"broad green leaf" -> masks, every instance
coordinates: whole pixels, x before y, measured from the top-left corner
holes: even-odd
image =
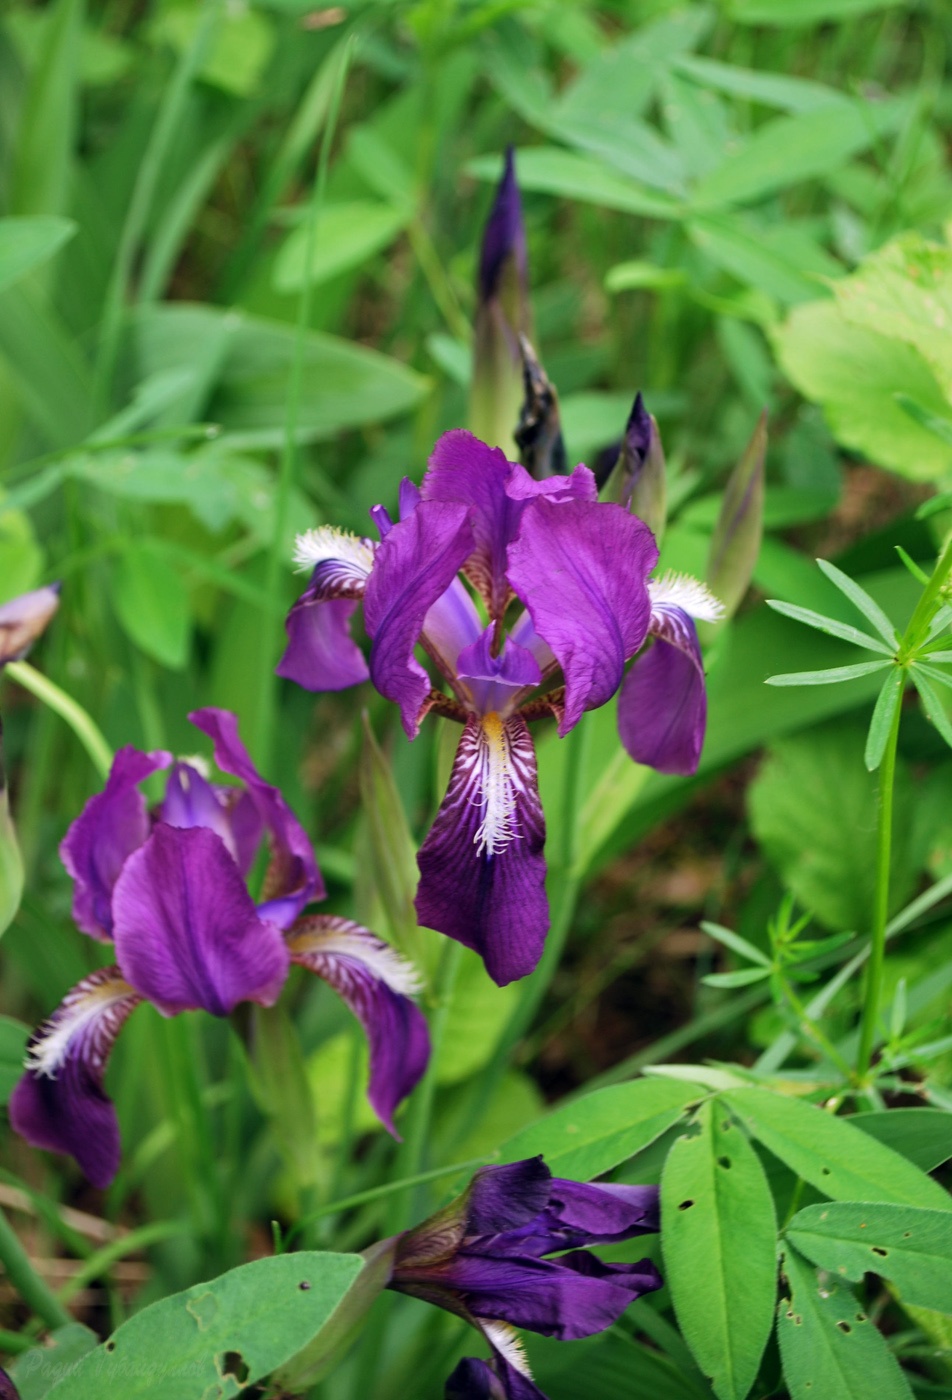
[[[98,1337],[86,1326],[79,1323],[69,1323],[52,1331],[41,1346],[32,1349],[19,1356],[10,1370],[19,1390],[21,1400],[42,1400],[65,1371],[98,1345]]]
[[[822,405],[831,430],[841,444],[866,455],[873,462],[914,480],[930,480],[946,475],[952,467],[952,448],[903,411],[896,398],[903,393],[929,412],[942,416],[948,412],[948,403],[923,357],[911,346],[847,321],[839,304],[824,300],[797,307],[782,326],[772,328],[770,335],[782,369],[806,397]]]
[[[706,1091],[695,1084],[658,1079],[640,1079],[598,1090],[559,1107],[503,1144],[496,1158],[507,1163],[542,1152],[555,1175],[587,1180],[607,1172],[656,1139],[682,1116],[686,1106],[704,1097]]]
[[[0,1016],[0,1104],[6,1104],[12,1091],[22,1074],[27,1042],[30,1032],[29,1027],[7,1016]],[[2,873],[0,873],[0,901],[2,901]],[[0,870],[2,870],[2,853],[0,853]]]
[[[902,668],[897,667],[886,679],[875,704],[868,733],[864,757],[865,765],[868,771],[875,771],[881,763],[887,744],[891,727],[904,689],[905,675]]]
[[[124,1400],[198,1400],[202,1397],[233,1397],[264,1378],[302,1349],[326,1324],[363,1267],[360,1256],[310,1252],[257,1260],[147,1307],[123,1324],[107,1342],[81,1360],[49,1391],[50,1400],[102,1400],[103,1395],[121,1395]]]
[[[120,557],[113,573],[112,599],[116,614],[126,633],[141,650],[161,664],[174,669],[183,669],[188,659],[191,625],[188,593],[179,572],[172,567],[163,551],[147,540],[129,547]]]
[[[898,101],[877,104],[843,99],[833,111],[827,108],[776,118],[759,127],[738,152],[727,156],[722,165],[698,183],[692,201],[698,210],[754,201],[793,184],[827,174],[873,144],[885,132],[898,126],[907,108]]]
[[[947,445],[952,447],[952,418],[931,411],[905,393],[896,393],[894,397],[897,404],[912,419]],[[927,505],[935,504],[930,501]]]
[[[891,663],[885,660],[812,671],[789,673],[768,677],[765,683],[772,686],[803,686],[837,684],[858,678],[880,670]]]
[[[818,613],[812,610],[778,600],[767,600],[767,605],[785,616],[833,636],[849,641],[856,645],[891,656],[891,650],[883,643],[854,627]]]
[[[82,0],[57,0],[43,36],[35,67],[31,73],[23,109],[18,126],[19,138],[14,152],[9,210],[13,214],[61,214],[68,206],[70,166],[76,142],[79,90],[79,57],[83,7]]]
[[[829,561],[821,558],[816,562],[823,573],[854,605],[862,613],[878,632],[888,646],[893,649],[899,645],[899,636],[896,628],[874,599],[853,579]]]
[[[258,88],[274,44],[274,33],[269,21],[260,9],[244,6],[224,6],[221,11],[212,42],[200,70],[200,76],[204,81],[238,97],[251,97]],[[180,53],[186,53],[194,42],[200,19],[200,11],[193,6],[179,3],[162,7],[152,25],[152,34],[156,39],[167,42]]]
[[[49,307],[30,279],[0,292],[0,351],[20,405],[44,443],[55,449],[75,446],[94,426],[94,396],[89,368],[75,339]]]
[[[757,227],[735,217],[702,217],[693,220],[686,226],[692,241],[717,266],[784,305],[791,305],[815,300],[824,293],[823,278],[842,276],[843,269],[819,244],[793,229],[785,226]]]
[[[48,216],[0,218],[0,291],[52,257],[76,232],[77,225],[68,219]]]
[[[868,1271],[892,1280],[903,1301],[952,1315],[952,1213],[906,1206],[833,1202],[825,1205],[814,1204],[797,1212],[784,1232],[798,1250],[819,1267],[854,1282],[859,1282]]]
[[[872,12],[895,7],[901,0],[731,0],[729,10],[731,17],[740,23],[761,24],[782,26],[805,25],[851,18]]]
[[[522,190],[542,192],[629,213],[664,219],[679,217],[680,206],[614,171],[593,158],[553,147],[531,147],[519,153],[518,174]],[[495,183],[499,180],[501,168],[497,157],[481,157],[468,163],[467,173]]]
[[[665,1280],[671,1292],[678,1324],[696,1360],[720,1400],[743,1400],[753,1383],[772,1327],[776,1281],[776,1223],[772,1194],[760,1163],[743,1132],[718,1102],[703,1105],[696,1118],[699,1133],[678,1138],[667,1157],[661,1181],[662,1243]]]
[[[439,1063],[439,1081],[447,1085],[467,1078],[487,1062],[519,999],[518,983],[499,988],[488,976],[481,958],[468,948],[463,954],[447,1016],[443,1045]]]
[[[5,500],[0,495],[0,605],[40,584],[44,562],[44,553],[39,544],[29,516],[19,510],[9,508]]]
[[[303,225],[294,229],[278,253],[274,265],[273,280],[275,288],[282,293],[296,293],[309,282],[316,285],[366,261],[389,246],[406,225],[410,214],[407,209],[371,201],[353,202],[328,205],[320,209],[311,256],[308,262],[308,228]]]
[[[912,1400],[912,1390],[883,1338],[858,1303],[852,1291],[830,1276],[819,1282],[813,1268],[791,1248],[784,1253],[783,1270],[789,1285],[789,1294],[781,1299],[778,1310],[778,1334],[784,1375],[792,1400],[869,1400]]]
[[[952,1114],[935,1108],[916,1107],[894,1109],[857,1114],[851,1117],[850,1122],[912,1161],[924,1171],[930,1171],[952,1158]]]
[[[698,55],[686,54],[676,59],[673,65],[676,70],[699,84],[729,95],[754,101],[793,113],[811,111],[841,102],[843,95],[835,89],[803,78],[741,67]]]
[[[952,1211],[952,1199],[940,1186],[906,1159],[842,1119],[808,1103],[759,1088],[728,1090],[725,1097],[754,1136],[772,1153],[823,1194],[834,1199],[888,1202]]]

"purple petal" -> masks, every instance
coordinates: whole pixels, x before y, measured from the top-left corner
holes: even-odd
[[[273,1005],[287,976],[289,956],[280,928],[259,918],[236,865],[221,839],[206,827],[181,830],[159,822],[145,844],[129,858],[116,885],[113,899],[115,944],[120,970],[134,988],[167,1015],[198,1008],[225,1017],[243,1000]]]
[[[153,773],[172,764],[172,755],[163,751],[144,753],[126,746],[118,752],[113,762],[105,789],[87,802],[81,814],[72,824],[59,848],[62,861],[74,881],[73,918],[81,930],[105,942],[112,938],[113,920],[111,905],[113,889],[126,860],[147,838],[151,825],[144,797],[137,791],[137,785]]]
[[[658,1186],[642,1185],[580,1183],[554,1177],[545,1216],[558,1233],[559,1242],[552,1247],[555,1251],[583,1245],[611,1244],[660,1230],[659,1195]]]
[[[691,775],[697,768],[705,735],[707,706],[703,666],[695,625],[687,613],[678,608],[669,608],[653,618],[652,629],[657,639],[633,664],[621,690],[618,705],[618,727],[623,746],[635,761],[665,773]]]
[[[236,788],[212,784],[190,763],[180,761],[174,765],[168,779],[165,796],[157,815],[167,824],[182,829],[205,826],[221,837],[244,877],[248,875],[263,833],[263,823],[249,794]]]
[[[19,659],[26,654],[32,644],[43,632],[59,606],[59,583],[31,591],[12,599],[0,606],[0,666]]]
[[[259,908],[260,917],[287,929],[308,902],[324,899],[326,892],[309,837],[278,789],[264,780],[257,771],[239,736],[237,717],[227,710],[206,708],[191,712],[189,720],[213,740],[215,762],[224,771],[232,774],[242,781],[272,841],[272,866],[268,876],[268,899]]]
[[[492,1363],[475,1358],[463,1358],[446,1382],[444,1400],[546,1400],[544,1393],[537,1387],[528,1372],[518,1369],[504,1356],[495,1350]]]
[[[29,1044],[28,1069],[13,1091],[9,1104],[10,1119],[15,1131],[36,1147],[72,1155],[94,1187],[106,1188],[114,1177],[120,1162],[120,1140],[115,1108],[102,1089],[104,1072],[114,1041],[128,1016],[141,999],[114,966],[97,970],[74,987],[48,1021],[36,1031]]]
[[[657,549],[648,527],[617,505],[574,500],[559,505],[537,498],[527,505],[518,539],[510,546],[508,578],[531,615],[536,631],[547,642],[558,660],[566,682],[565,711],[558,733],[565,735],[585,711],[606,703],[622,680],[625,661],[641,647],[647,633],[652,608],[645,579],[657,560]]]
[[[478,639],[483,629],[482,622],[474,602],[461,579],[456,576],[445,591],[427,611],[423,622],[421,640],[427,652],[436,662],[444,676],[452,680],[458,673],[460,655]]]
[[[501,655],[493,656],[492,645],[496,629],[491,623],[471,645],[460,651],[457,660],[457,673],[459,681],[465,684],[475,709],[481,714],[499,713],[504,716],[515,708],[524,694],[542,682],[542,672],[532,651],[508,638]]]
[[[326,525],[308,531],[298,538],[295,560],[303,566],[314,565],[309,586],[286,617],[288,644],[275,672],[313,691],[335,691],[365,681],[369,673],[362,654],[349,635],[349,622],[363,593],[373,565],[374,547],[372,541]]]
[[[365,626],[373,641],[370,669],[373,682],[380,693],[400,705],[404,727],[411,738],[416,734],[419,711],[430,691],[430,679],[413,654],[430,607],[447,591],[474,546],[466,506],[423,501],[405,520],[394,526],[379,546],[365,597]]]
[[[468,1236],[493,1235],[523,1226],[544,1210],[549,1201],[552,1185],[552,1176],[541,1155],[510,1164],[484,1167],[475,1174],[466,1194],[466,1232]]]
[[[411,1093],[426,1069],[431,1049],[426,1019],[409,995],[420,987],[414,969],[385,942],[359,924],[333,916],[318,916],[301,920],[289,934],[291,960],[308,968],[333,986],[360,1021],[368,1038],[370,1054],[369,1100],[381,1123],[396,1137],[392,1118],[398,1105]]]
[[[19,1392],[8,1374],[0,1367],[0,1400],[20,1400]]]
[[[438,930],[480,953],[490,975],[500,986],[528,974],[538,964],[549,922],[544,859],[545,823],[540,803],[534,747],[525,721],[517,714],[503,722],[497,714],[468,720],[459,744],[447,793],[418,857],[421,878],[415,902],[420,923]]]

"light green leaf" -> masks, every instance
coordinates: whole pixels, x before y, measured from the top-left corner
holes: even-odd
[[[359,266],[390,245],[407,224],[410,215],[407,209],[371,201],[354,201],[324,206],[319,215],[309,265],[307,260],[308,230],[305,226],[295,227],[278,253],[274,264],[273,285],[281,293],[298,292],[309,282],[315,286],[353,267]]]
[[[679,1120],[688,1105],[704,1097],[706,1091],[698,1085],[662,1079],[641,1079],[597,1090],[558,1108],[506,1141],[496,1155],[498,1161],[511,1162],[543,1152],[555,1175],[585,1180],[601,1175],[641,1150]]]
[[[481,958],[468,948],[463,954],[448,1013],[439,1067],[439,1082],[446,1084],[457,1083],[467,1078],[487,1062],[519,999],[518,983],[499,988],[488,976]]]
[[[836,684],[852,680],[882,669],[891,663],[884,659],[883,661],[870,662],[806,672],[785,673],[767,678],[765,683],[772,686],[802,686]]]
[[[931,1171],[952,1157],[952,1115],[940,1109],[915,1107],[869,1112],[852,1116],[850,1122],[902,1155],[907,1157],[924,1171]]]
[[[19,1390],[21,1400],[44,1400],[50,1389],[67,1370],[98,1345],[98,1338],[91,1329],[81,1323],[69,1323],[53,1330],[39,1347],[33,1348],[19,1356],[10,1370]]]
[[[49,216],[15,217],[0,219],[0,290],[4,289],[34,268],[49,260],[76,232],[77,225],[68,219]]]
[[[188,593],[179,573],[170,563],[161,548],[146,540],[128,548],[119,558],[113,575],[112,598],[117,617],[131,640],[144,652],[160,663],[173,669],[183,669],[188,659],[191,625]]]
[[[952,1315],[952,1213],[906,1206],[833,1202],[826,1205],[815,1204],[799,1211],[789,1223],[785,1233],[798,1250],[820,1268],[857,1283],[868,1271],[892,1280],[903,1301]]]
[[[805,25],[852,18],[859,15],[895,7],[901,0],[730,0],[730,17],[741,23],[787,26]]]
[[[771,975],[769,969],[761,968],[749,968],[730,972],[710,974],[706,975],[701,979],[705,985],[730,989],[753,984],[766,979]]]
[[[102,1400],[103,1395],[122,1395],[123,1400],[197,1400],[203,1396],[232,1397],[265,1377],[301,1350],[326,1324],[363,1267],[360,1256],[309,1252],[257,1260],[147,1307],[123,1324],[110,1340],[80,1361],[49,1392],[50,1400]]]
[[[905,393],[896,393],[894,397],[897,404],[912,419],[947,445],[952,447],[952,419],[930,410]]]
[[[872,1400],[912,1400],[912,1390],[880,1333],[859,1306],[854,1294],[834,1278],[826,1278],[820,1283],[813,1268],[791,1248],[784,1253],[783,1270],[789,1284],[789,1296],[782,1298],[778,1310],[778,1335],[784,1374],[792,1400]]]
[[[82,0],[56,0],[42,37],[36,63],[31,73],[23,107],[16,128],[18,139],[13,156],[9,211],[18,215],[63,213],[68,205],[70,168],[76,143],[79,90],[79,65],[83,7]]]
[[[823,573],[854,605],[867,619],[880,634],[888,646],[892,649],[898,647],[899,639],[897,630],[885,613],[868,593],[849,576],[828,560],[820,558],[816,562]]]
[[[896,667],[884,682],[874,707],[868,732],[864,756],[865,765],[868,771],[875,771],[882,761],[888,740],[891,727],[904,689],[905,675],[902,668]]]
[[[910,670],[911,677],[922,699],[927,715],[948,745],[952,747],[952,724],[938,694],[922,672],[922,667],[913,666]]]
[[[697,55],[687,54],[676,59],[673,65],[676,70],[701,85],[726,94],[754,101],[793,113],[811,111],[841,102],[844,94],[833,88],[803,78],[740,67]]]
[[[859,646],[888,655],[892,654],[891,649],[859,629],[808,609],[778,600],[767,599],[767,605],[775,611],[796,621]]]
[[[0,1104],[6,1104],[14,1086],[22,1075],[27,1041],[30,1034],[30,1028],[22,1023],[6,1016],[0,1016]],[[2,874],[0,874],[0,900],[2,900]]]
[[[682,269],[665,267],[642,260],[633,260],[617,264],[610,269],[605,277],[605,289],[613,294],[629,290],[664,290],[684,285],[686,281],[686,274]]]
[[[667,1157],[661,1181],[662,1235],[665,1280],[671,1291],[678,1324],[696,1360],[720,1400],[743,1400],[752,1386],[772,1327],[776,1282],[776,1222],[771,1191],[759,1160],[740,1129],[720,1103],[707,1103],[697,1113],[698,1134],[678,1138]]]
[[[709,936],[743,957],[769,969],[771,965],[770,960],[761,950],[744,938],[728,928],[710,921],[702,921],[700,927]]]
[[[703,217],[692,220],[687,226],[689,235],[698,248],[717,266],[784,305],[816,300],[825,290],[821,279],[841,276],[844,270],[819,244],[790,225],[759,227],[734,217]]]
[[[808,1103],[763,1089],[753,1088],[727,1091],[726,1099],[755,1137],[797,1174],[829,1198],[857,1201],[884,1201],[952,1211],[952,1199],[940,1186],[906,1159],[842,1119]]]
[[[270,21],[260,10],[249,5],[222,7],[212,43],[200,71],[202,80],[238,97],[251,97],[257,90],[274,45],[274,33]],[[154,38],[167,42],[180,53],[186,52],[194,41],[201,15],[195,6],[179,3],[162,8],[151,27]]]
[[[681,206],[610,169],[598,160],[554,147],[531,147],[520,152],[518,170],[520,187],[524,190],[537,191],[634,214],[664,219],[678,218]],[[497,157],[481,157],[468,163],[467,174],[496,183],[500,179],[501,167]]]

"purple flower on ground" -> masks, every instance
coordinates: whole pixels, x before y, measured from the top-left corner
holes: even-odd
[[[538,1400],[542,1395],[530,1376],[516,1328],[521,1327],[562,1341],[590,1336],[613,1324],[633,1300],[662,1286],[659,1273],[649,1258],[635,1263],[605,1263],[587,1248],[593,1245],[618,1243],[660,1228],[657,1187],[580,1183],[553,1177],[540,1156],[505,1166],[486,1167],[477,1173],[464,1196],[396,1240],[389,1287],[439,1306],[465,1319],[481,1332],[493,1352],[491,1363],[468,1358],[455,1370],[447,1385],[447,1400]]]
[[[392,1113],[421,1077],[430,1052],[425,1018],[409,998],[417,986],[412,968],[370,931],[339,917],[302,915],[306,905],[326,894],[308,836],[277,789],[261,779],[240,739],[234,714],[203,708],[189,717],[213,742],[217,765],[240,780],[241,787],[209,783],[198,760],[177,760],[163,750],[145,754],[129,746],[117,753],[104,791],[89,801],[61,844],[61,857],[74,882],[73,915],[79,927],[93,938],[115,943],[116,963],[84,978],[31,1038],[26,1071],[9,1101],[12,1126],[35,1146],[73,1155],[93,1185],[107,1186],[119,1166],[120,1146],[116,1111],[102,1088],[105,1066],[117,1034],[134,1007],[148,1000],[166,1017],[197,1008],[224,1018],[243,1002],[273,1005],[294,962],[306,967],[331,984],[362,1022],[371,1042],[369,1099],[382,1122],[393,1132]],[[265,837],[271,855],[258,904],[247,890],[247,878]],[[151,813],[137,785],[159,770],[169,770],[163,802]]]
[[[401,519],[395,525],[379,506],[372,513],[381,534],[380,544],[324,526],[299,537],[297,561],[313,569],[311,582],[286,619],[289,643],[277,671],[311,690],[339,689],[370,677],[379,692],[399,705],[405,730],[412,739],[430,708],[459,721],[463,730],[446,796],[419,854],[420,882],[416,903],[419,920],[476,950],[499,985],[529,974],[539,961],[549,920],[545,888],[544,825],[529,721],[554,716],[564,737],[587,710],[604,705],[622,686],[627,661],[638,656],[622,690],[619,713],[623,743],[634,758],[668,772],[694,771],[706,721],[703,676],[693,617],[717,616],[717,604],[702,585],[676,577],[648,580],[659,555],[650,529],[621,505],[598,502],[593,473],[579,465],[572,474],[535,481],[523,467],[464,431],[451,431],[439,439],[420,489],[405,481],[401,490]],[[362,596],[371,648],[369,667],[349,634],[350,617]],[[418,643],[451,694],[436,689],[414,653]],[[651,636],[654,647],[637,656]]]
[[[21,659],[44,630],[59,606],[59,584],[43,587],[18,596],[0,606],[0,666]]]

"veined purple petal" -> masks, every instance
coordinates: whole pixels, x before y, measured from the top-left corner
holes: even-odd
[[[505,487],[507,496],[514,502],[525,502],[533,499],[542,498],[559,505],[572,501],[588,501],[593,503],[597,501],[597,486],[593,472],[583,464],[577,465],[571,474],[553,476],[539,480],[535,478],[520,463],[513,463]]]
[[[0,605],[0,666],[21,658],[45,629],[58,607],[60,584],[55,584],[27,592]]]
[[[289,933],[288,944],[292,961],[304,966],[329,983],[337,991],[361,1023],[368,1038],[370,1053],[369,1101],[382,1124],[396,1137],[392,1116],[400,1103],[411,1093],[425,1071],[431,1049],[426,1019],[410,997],[420,987],[415,969],[382,940],[358,923],[334,916],[315,916],[301,920]]]
[[[278,789],[260,776],[239,736],[237,717],[228,711],[211,707],[191,712],[189,720],[213,740],[215,761],[219,767],[242,781],[272,842],[272,866],[268,878],[267,901],[259,906],[259,917],[287,929],[308,902],[324,899],[326,892],[309,837]]]
[[[524,694],[542,682],[542,673],[538,663],[531,651],[509,638],[499,656],[492,656],[492,645],[495,629],[491,623],[472,644],[460,651],[457,661],[457,674],[459,681],[465,685],[475,710],[481,714],[497,713],[504,718],[516,707]]]
[[[447,589],[430,607],[425,616],[422,629],[422,641],[427,651],[437,662],[446,678],[456,677],[458,671],[460,654],[479,638],[482,630],[482,622],[475,605],[462,580],[455,576]]]
[[[455,758],[449,788],[432,827],[418,855],[421,878],[415,903],[420,922],[460,941],[482,955],[490,975],[500,986],[526,975],[538,964],[548,926],[544,857],[545,823],[539,799],[535,753],[526,723],[517,713],[504,722],[496,713],[467,721]]]
[[[189,761],[180,761],[174,764],[168,779],[165,796],[159,810],[159,818],[167,824],[182,829],[199,826],[208,828],[220,836],[244,876],[248,875],[264,831],[264,826],[250,794],[239,789],[211,783]]]
[[[558,733],[567,734],[585,710],[603,705],[620,686],[625,662],[641,647],[647,633],[652,608],[645,579],[657,560],[657,549],[648,527],[617,505],[572,500],[558,506],[537,497],[526,506],[518,539],[510,546],[508,578],[517,595],[525,603],[539,635],[549,644],[561,667],[566,683],[565,712]]]
[[[516,1230],[532,1221],[549,1203],[553,1182],[551,1172],[540,1155],[508,1164],[486,1166],[475,1173],[466,1195],[466,1236],[496,1235],[505,1231]]]
[[[110,1185],[120,1161],[120,1140],[115,1108],[103,1090],[104,1071],[112,1046],[125,1020],[141,999],[115,966],[97,970],[77,984],[29,1041],[27,1071],[15,1087],[8,1105],[13,1129],[36,1147],[73,1156],[91,1183],[100,1189]]]
[[[367,680],[369,673],[363,655],[350,636],[349,622],[363,593],[373,565],[375,545],[369,540],[329,526],[320,526],[298,537],[295,559],[301,565],[314,567],[309,585],[286,618],[289,642],[275,672],[313,691],[335,691]]]
[[[158,822],[146,843],[127,860],[113,893],[114,935],[119,966],[129,983],[167,1015],[200,1008],[218,1016],[226,1016],[242,1001],[273,1005],[288,974],[289,954],[279,927],[260,918],[235,863],[219,836],[206,828],[179,829]]]
[[[128,745],[118,752],[113,762],[104,790],[89,800],[80,815],[71,825],[59,849],[64,866],[74,881],[73,916],[79,928],[93,937],[106,941],[112,938],[113,918],[111,905],[114,886],[129,855],[143,844],[149,833],[151,824],[144,798],[136,786],[153,773],[171,765],[172,755],[163,751],[143,753]]]
[[[555,1178],[551,1181],[548,1201],[534,1218],[517,1229],[508,1230],[480,1246],[495,1254],[540,1256],[591,1245],[618,1243],[642,1234],[657,1232],[660,1227],[658,1189],[654,1186],[584,1183]]]
[[[370,667],[372,680],[379,692],[400,706],[404,728],[411,738],[416,735],[418,715],[431,687],[428,676],[413,654],[430,608],[447,591],[474,544],[468,509],[461,504],[423,501],[409,516],[393,527],[378,547],[374,569],[367,586],[365,598],[365,626],[373,641]]]
[[[696,772],[705,736],[707,708],[703,663],[694,620],[683,608],[662,600],[653,607],[650,632],[657,638],[645,653],[637,657],[623,685],[618,704],[619,733],[625,749],[635,761],[665,773],[688,775]]]

